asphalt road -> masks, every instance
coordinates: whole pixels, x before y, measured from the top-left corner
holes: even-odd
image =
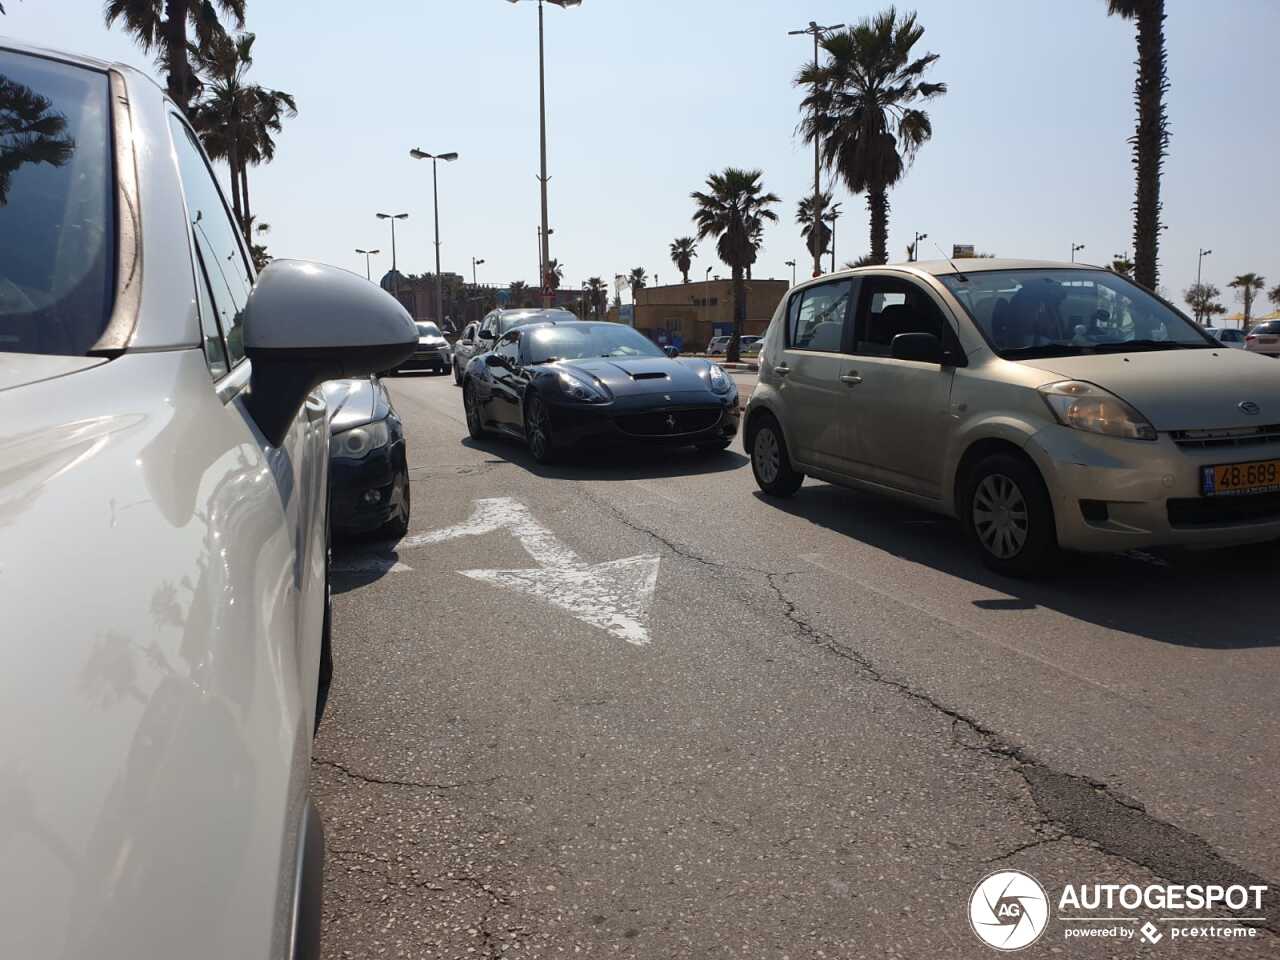
[[[414,503],[411,535],[402,545],[350,544],[337,554],[334,692],[315,747],[314,787],[327,827],[325,957],[993,957],[968,928],[968,895],[985,873],[1010,866],[1031,873],[1052,893],[1066,884],[1280,882],[1280,734],[1275,711],[1280,623],[1267,585],[1280,565],[1265,551],[1073,559],[1053,582],[1005,581],[978,565],[952,522],[814,481],[781,504],[759,496],[742,451],[575,458],[551,468],[536,466],[518,443],[468,440],[458,391],[447,377],[416,376],[390,381],[408,435]],[[1280,904],[1269,894],[1255,938],[1230,942],[1065,941],[1059,920],[1025,956],[1276,956]]]

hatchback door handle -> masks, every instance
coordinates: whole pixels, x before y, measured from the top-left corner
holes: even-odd
[[[854,371],[841,375],[839,379],[844,383],[850,385],[857,385],[863,383],[863,378]]]
[[[773,368],[774,373],[780,376],[786,376],[790,371],[790,367],[785,364],[777,364]]]

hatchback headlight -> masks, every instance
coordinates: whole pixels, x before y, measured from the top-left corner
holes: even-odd
[[[386,421],[379,421],[338,433],[332,437],[331,442],[334,456],[349,458],[361,458],[371,451],[385,446],[389,443],[390,435]]]
[[[718,394],[727,394],[730,390],[733,384],[731,379],[719,365],[713,363],[708,365],[708,377],[709,385],[712,391]]]
[[[1153,441],[1157,439],[1157,432],[1147,419],[1128,403],[1111,393],[1091,383],[1071,380],[1053,383],[1039,388],[1039,392],[1059,422],[1066,426],[1088,432],[1118,437]]]
[[[612,398],[606,387],[594,378],[589,379],[562,371],[559,374],[559,384],[564,395],[571,399],[589,403],[606,402]]]

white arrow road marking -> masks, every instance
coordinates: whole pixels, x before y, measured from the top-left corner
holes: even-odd
[[[476,499],[472,516],[462,524],[402,539],[399,548],[423,546],[468,536],[477,536],[508,529],[540,566],[526,569],[458,571],[464,576],[530,594],[563,609],[571,615],[635,646],[649,643],[647,616],[657,584],[660,556],[644,555],[590,565],[557,539],[551,531],[537,521],[523,504],[511,498]]]

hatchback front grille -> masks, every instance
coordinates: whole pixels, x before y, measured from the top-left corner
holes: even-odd
[[[618,427],[630,435],[654,437],[667,436],[678,436],[697,432],[715,427],[721,416],[721,409],[705,409],[654,411],[620,416],[615,419]]]
[[[1249,427],[1171,431],[1170,436],[1179,447],[1186,449],[1202,449],[1275,444],[1280,443],[1280,423],[1255,427]]]

